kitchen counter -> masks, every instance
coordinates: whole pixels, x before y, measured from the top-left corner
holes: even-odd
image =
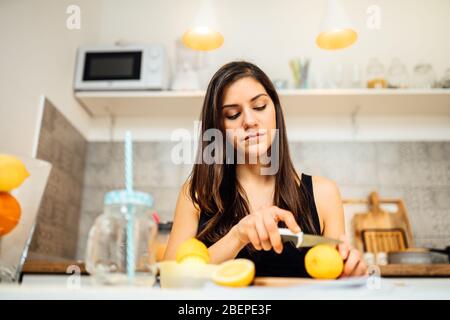
[[[269,299],[278,300],[340,299],[450,299],[450,278],[381,278],[379,287],[373,290],[366,285],[355,287],[335,287],[315,285],[299,285],[287,287],[252,287],[236,289],[220,287],[213,284],[207,284],[203,289],[161,289],[157,287],[128,287],[94,286],[88,276],[82,276],[78,284],[71,276],[63,275],[26,275],[21,285],[11,284],[0,284],[0,300],[13,299],[146,299],[157,300],[161,299],[180,300],[220,300],[237,299],[262,300]]]

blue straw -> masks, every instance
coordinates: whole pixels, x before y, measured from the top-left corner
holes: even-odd
[[[125,137],[125,181],[126,189],[128,193],[131,193],[133,189],[133,158],[132,143],[132,139],[130,131],[127,131]]]
[[[129,204],[128,206],[127,237],[127,243],[126,248],[127,252],[126,257],[127,262],[126,264],[128,280],[130,284],[132,283],[135,275],[135,268],[134,245],[134,218],[133,205]],[[132,140],[131,133],[127,130],[125,137],[125,180],[126,190],[129,195],[131,195],[133,191],[133,163]]]

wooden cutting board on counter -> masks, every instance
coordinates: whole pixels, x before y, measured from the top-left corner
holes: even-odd
[[[311,284],[317,282],[317,280],[309,278],[291,277],[256,277],[254,280],[253,285],[256,286],[280,287],[287,286],[296,285],[307,284]]]
[[[450,264],[390,264],[379,266],[382,277],[450,277]]]
[[[450,264],[391,264],[389,265],[385,265],[379,266],[381,274],[381,277],[450,277]],[[275,287],[280,287],[296,285],[311,284],[316,284],[322,281],[309,278],[281,277],[256,277],[253,283],[254,286]]]
[[[83,276],[88,274],[84,262],[76,261],[55,261],[33,260],[27,260],[24,264],[22,270],[22,274],[69,274],[74,271],[70,268],[73,266],[77,266]]]

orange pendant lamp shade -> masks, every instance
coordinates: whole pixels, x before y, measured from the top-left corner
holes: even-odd
[[[192,49],[202,51],[208,51],[216,49],[222,46],[224,38],[220,32],[213,30],[209,27],[205,27],[197,26],[199,27],[194,27],[185,32],[182,37],[182,41],[185,46]]]
[[[219,32],[218,21],[215,14],[215,9],[213,5],[213,0],[201,0],[200,6],[193,23],[193,26],[184,33],[181,39],[183,44],[190,49],[201,51],[210,51],[219,48],[224,44],[224,36]]]
[[[349,20],[339,0],[328,0],[327,10],[323,20],[320,32],[316,39],[316,43],[321,49],[332,50],[342,49],[350,46],[355,43],[358,37],[357,33],[350,24]]]

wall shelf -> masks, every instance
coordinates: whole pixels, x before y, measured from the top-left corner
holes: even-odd
[[[367,115],[399,116],[403,115],[450,116],[450,89],[313,89],[309,90],[280,90],[279,95],[287,117],[299,117],[304,115],[331,116],[351,116],[352,114]],[[92,117],[105,117],[111,115],[118,117],[155,117],[165,118],[169,117],[198,119],[204,96],[205,91],[88,91],[74,93],[76,98]]]

